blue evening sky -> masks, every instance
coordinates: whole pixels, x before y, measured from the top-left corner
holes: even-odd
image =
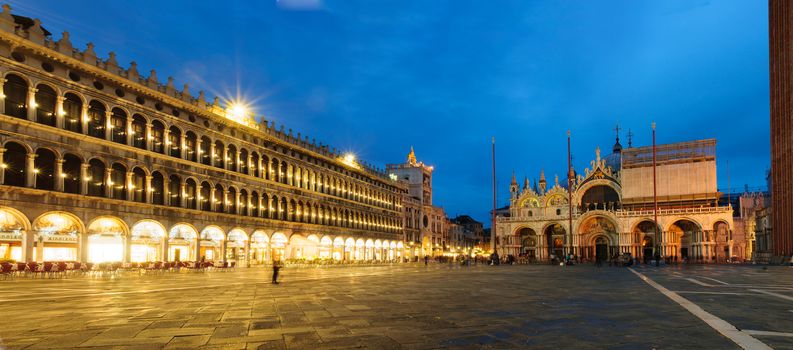
[[[469,214],[487,224],[491,202],[490,138],[496,136],[499,206],[506,204],[512,171],[535,180],[542,168],[552,184],[554,173],[563,174],[566,164],[566,130],[572,130],[574,165],[580,173],[593,157],[597,145],[607,154],[614,142],[614,124],[620,122],[622,146],[627,146],[626,131],[632,129],[634,146],[651,144],[651,120],[658,123],[658,143],[717,137],[719,188],[727,188],[727,160],[732,188],[765,185],[765,170],[770,166],[767,1],[731,0],[638,1],[495,1],[433,0],[429,1],[271,0],[254,2],[234,1],[15,1],[10,2],[15,14],[39,18],[56,39],[67,29],[76,48],[93,41],[100,58],[114,51],[123,67],[134,59],[143,75],[154,68],[162,81],[173,75],[179,88],[187,82],[195,94],[203,88],[211,95],[234,96],[238,91],[254,104],[258,114],[380,166],[404,161],[411,144],[420,160],[435,166],[434,203],[444,207],[448,215]]]

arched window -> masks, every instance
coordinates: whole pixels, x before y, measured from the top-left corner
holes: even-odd
[[[184,192],[185,200],[185,208],[195,209],[196,207],[197,183],[192,179],[187,179],[185,183],[185,194]]]
[[[211,195],[212,187],[208,182],[204,181],[201,185],[200,195],[199,199],[200,205],[200,210],[205,211],[211,211]]]
[[[237,158],[237,151],[235,146],[230,144],[227,148],[226,161],[227,166],[226,169],[233,171],[237,171],[238,167],[237,166],[238,159]]]
[[[279,215],[281,220],[287,221],[288,219],[287,217],[289,208],[288,207],[286,198],[281,198],[281,201],[279,209]]]
[[[118,143],[123,144],[127,143],[126,135],[127,137],[127,128],[126,124],[127,120],[127,116],[125,112],[118,108],[113,108],[111,116],[111,121],[110,125],[111,129],[112,141]]]
[[[137,148],[142,149],[146,149],[146,121],[144,117],[138,114],[133,116],[132,127],[130,131],[130,137],[132,137],[132,145]]]
[[[198,158],[197,157],[198,153],[197,142],[197,135],[191,131],[187,131],[185,135],[185,147],[184,151],[186,152],[186,157],[188,160],[196,162]]]
[[[214,198],[215,212],[219,212],[221,213],[225,212],[224,194],[224,190],[222,186],[220,184],[216,184],[214,190]]]
[[[240,196],[238,204],[239,206],[239,214],[242,215],[248,215],[247,211],[249,206],[248,198],[248,194],[246,190],[241,188],[240,192]]]
[[[273,196],[271,200],[270,206],[269,209],[270,214],[269,218],[274,219],[278,219],[280,218],[279,203],[280,205],[279,199],[275,196]]]
[[[64,192],[69,193],[77,194],[81,193],[80,179],[81,175],[81,162],[80,158],[72,154],[66,154],[63,158],[62,173],[64,185],[63,188]]]
[[[281,165],[279,169],[279,174],[280,182],[286,184],[287,184],[288,181],[287,176],[288,167],[286,161],[282,162],[281,161]]]
[[[254,190],[251,194],[251,199],[250,204],[251,202],[249,213],[250,216],[256,217],[260,215],[261,209],[259,205],[259,196],[257,192],[255,191]]]
[[[212,141],[207,137],[205,136],[201,138],[200,147],[200,160],[202,164],[208,165],[212,165],[212,154],[210,154]]]
[[[156,171],[152,173],[151,189],[152,195],[152,203],[158,205],[164,205],[165,197],[165,179],[162,173]]]
[[[51,126],[56,126],[56,103],[57,97],[55,90],[47,85],[41,84],[37,86],[37,91],[35,95],[36,106],[36,121],[39,123]]]
[[[171,175],[168,180],[168,191],[170,203],[170,206],[175,207],[181,207],[181,199],[183,195],[181,189],[181,178],[177,175]]]
[[[96,159],[91,159],[89,162],[88,177],[85,181],[88,181],[88,195],[100,197],[105,197],[105,185],[104,181],[105,173],[105,165],[100,160]]]
[[[181,158],[181,131],[177,127],[173,126],[169,130],[168,141],[167,145],[169,150],[169,154],[173,157]]]
[[[146,187],[146,174],[144,170],[138,167],[134,168],[131,181],[132,181],[131,186],[133,198],[131,199],[136,202],[144,203],[146,199],[146,194],[148,189]]]
[[[36,156],[34,162],[34,171],[36,180],[34,188],[53,191],[54,190],[55,178],[55,164],[56,158],[55,153],[47,149],[41,148],[36,151]]]
[[[126,200],[127,198],[126,194],[127,190],[126,175],[127,169],[123,164],[117,163],[112,164],[111,181],[110,185],[112,190],[112,198],[117,199]]]
[[[27,149],[18,143],[13,142],[9,142],[4,146],[6,150],[3,155],[2,164],[5,167],[4,172],[4,185],[24,187],[26,180],[26,167]]]
[[[216,141],[215,144],[215,154],[213,154],[214,162],[215,167],[220,168],[224,168],[225,149],[224,144],[220,141]]]
[[[64,99],[63,105],[64,121],[64,129],[78,133],[82,133],[82,113],[83,103],[78,95],[71,93],[66,93]]]
[[[89,103],[88,116],[88,135],[91,136],[104,139],[105,137],[105,129],[107,124],[106,119],[106,110],[105,106],[101,103],[97,101],[92,101]]]
[[[156,120],[152,122],[151,132],[151,136],[152,150],[157,153],[165,154],[165,141],[164,137],[165,133],[165,128],[162,122]]]
[[[248,164],[250,160],[248,156],[248,152],[244,149],[240,149],[239,156],[239,172],[244,174],[248,174]]]
[[[6,75],[6,81],[3,87],[3,93],[5,96],[5,114],[14,117],[23,119],[27,119],[27,105],[28,83],[22,78],[13,74]]]
[[[237,207],[238,209],[236,191],[234,187],[229,187],[228,190],[228,196],[227,200],[228,208],[228,213],[235,214],[237,213]]]

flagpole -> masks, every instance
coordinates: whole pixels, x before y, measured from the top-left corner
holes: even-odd
[[[492,137],[492,194],[493,198],[491,220],[491,251],[495,253],[496,251],[496,208],[497,202],[496,193],[496,171],[495,148],[495,137]]]
[[[660,262],[660,255],[661,257],[660,248],[661,244],[658,229],[658,220],[657,213],[658,209],[657,196],[656,166],[656,123],[652,121],[652,132],[653,172],[653,189],[654,211],[655,240],[656,242],[656,255],[659,257],[656,260],[656,266],[659,266]]]
[[[573,214],[572,209],[572,194],[573,180],[574,174],[571,162],[571,133],[569,129],[567,132],[567,146],[568,168],[568,225],[569,236],[568,245],[568,254],[572,254],[572,243],[573,233],[572,218]]]

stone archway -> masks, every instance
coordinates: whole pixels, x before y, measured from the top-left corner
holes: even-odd
[[[536,233],[533,229],[526,227],[520,229],[517,233],[517,237],[520,243],[520,247],[519,256],[524,257],[530,261],[536,260],[538,256],[538,245],[539,241]]]
[[[612,256],[619,252],[617,226],[613,219],[605,216],[595,215],[587,218],[582,221],[578,228],[579,242],[583,258],[590,260],[600,258],[604,253],[608,256]],[[602,238],[600,245],[598,247],[597,238]],[[603,243],[606,245],[604,249]]]
[[[553,223],[546,226],[544,230],[543,230],[547,245],[546,246],[548,250],[548,258],[552,260],[552,257],[556,259],[561,259],[564,255],[564,247],[566,232],[565,228],[561,224],[557,223]]]
[[[664,258],[674,261],[679,259],[686,261],[692,260],[708,262],[715,258],[713,252],[712,235],[708,232],[704,232],[700,224],[693,220],[687,219],[678,219],[669,226],[662,240],[662,249],[661,253]]]

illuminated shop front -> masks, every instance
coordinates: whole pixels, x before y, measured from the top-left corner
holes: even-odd
[[[23,237],[25,230],[25,219],[20,213],[16,213],[9,209],[0,209],[0,260],[10,260],[21,261],[23,253]]]
[[[82,233],[82,227],[78,219],[71,214],[58,212],[43,215],[34,221],[33,228],[35,235],[35,247],[33,251],[33,260],[38,262],[47,261],[73,261],[80,260],[79,253],[79,238]]]
[[[227,241],[226,246],[226,260],[236,262],[238,266],[245,261],[247,252],[246,250],[246,246],[248,239],[247,235],[240,229],[234,229],[229,232]]]
[[[250,261],[251,264],[266,264],[270,262],[271,258],[270,259],[269,237],[266,233],[260,230],[258,230],[253,233],[251,237],[250,252],[251,256]]]
[[[275,232],[270,240],[271,254],[273,260],[282,260],[288,258],[285,256],[288,240],[284,234],[280,232]]]
[[[199,256],[207,261],[220,260],[223,258],[220,253],[223,246],[224,238],[224,233],[218,226],[209,226],[201,231],[199,242]]]
[[[190,225],[184,224],[177,224],[170,230],[168,242],[168,253],[170,261],[177,261],[196,260],[196,247],[198,235],[196,229]]]
[[[333,247],[333,242],[331,238],[327,236],[323,236],[321,240],[318,248],[318,252],[319,258],[324,259],[329,259],[333,257],[331,255]]]
[[[126,230],[123,223],[117,219],[104,217],[95,220],[89,225],[88,234],[88,257],[87,261],[92,263],[113,262],[119,262],[124,261],[125,243],[124,239]],[[48,260],[45,253],[45,260]],[[65,259],[56,259],[60,261]]]
[[[340,237],[336,237],[333,242],[332,252],[332,256],[333,260],[340,261],[343,259],[345,252],[345,243],[344,239]]]
[[[138,223],[134,225],[131,231],[131,247],[130,258],[131,262],[148,262],[161,261],[163,242],[166,236],[166,231],[162,225],[154,221],[146,220]]]

